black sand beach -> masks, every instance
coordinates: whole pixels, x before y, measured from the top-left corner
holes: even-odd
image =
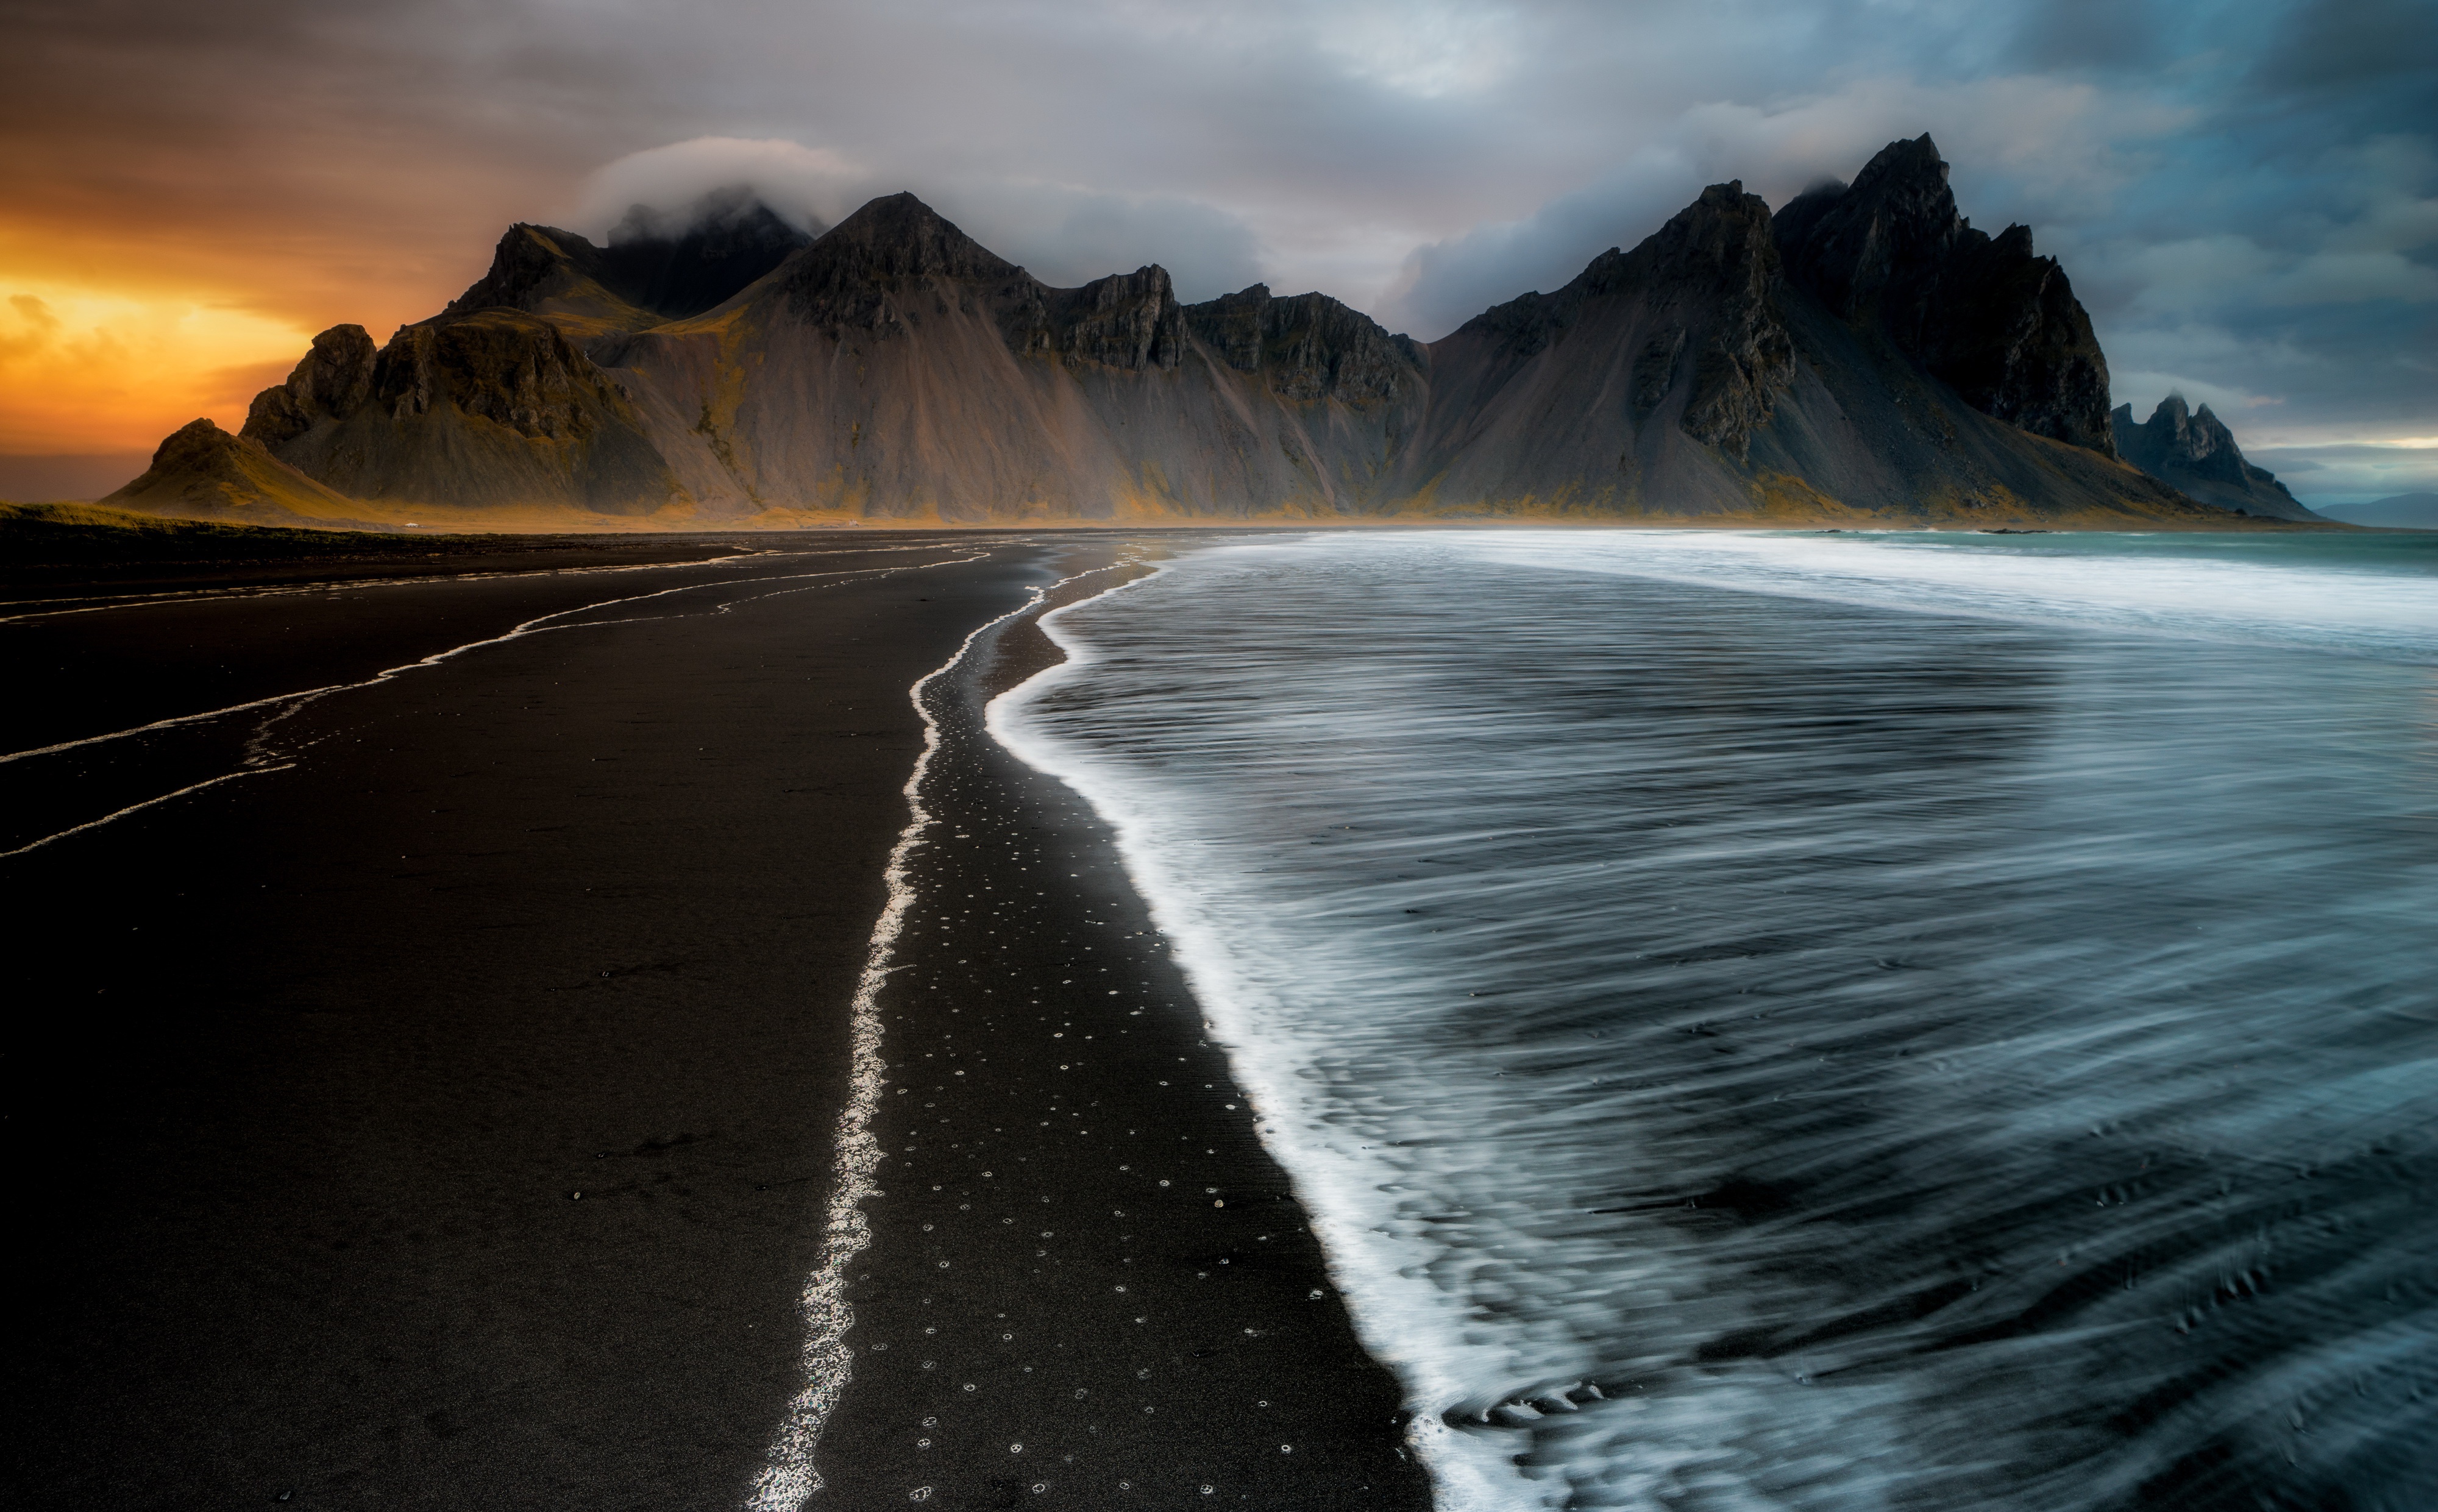
[[[21,1319],[10,1363],[12,1501],[26,1506],[736,1507],[803,1382],[799,1294],[820,1259],[854,996],[923,733],[906,690],[1034,586],[1109,560],[1108,536],[779,540],[821,554],[204,599],[6,622],[15,751],[374,674],[607,599],[627,600],[310,703],[0,765],[13,847],[255,760],[251,774],[3,859],[13,927],[5,1113],[20,1158]],[[1097,828],[1077,801],[988,747],[975,721],[983,669],[939,686],[947,736],[932,770],[938,842],[917,853],[918,905],[882,1006],[891,1064],[874,1241],[856,1267],[856,1373],[817,1454],[828,1506],[898,1505],[926,1485],[936,1506],[1212,1504],[1421,1506],[1428,1496],[1400,1454],[1393,1385],[1356,1347],[1298,1214]]]

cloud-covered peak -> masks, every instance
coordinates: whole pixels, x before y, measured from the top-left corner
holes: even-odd
[[[671,209],[636,202],[607,236],[612,247],[639,241],[675,241],[693,235],[727,236],[766,234],[784,227],[804,236],[818,236],[826,229],[826,221],[801,207],[792,215],[774,210],[752,185],[740,184],[723,185],[701,194],[683,207]]]
[[[786,140],[706,136],[631,153],[604,166],[590,176],[574,228],[610,241],[645,237],[668,239],[701,225],[741,219],[758,204],[813,235],[842,219],[865,176],[843,154]]]

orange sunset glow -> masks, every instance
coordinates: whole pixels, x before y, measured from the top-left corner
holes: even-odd
[[[344,44],[345,21],[226,10],[158,17],[132,29],[107,6],[80,7],[12,35],[8,87],[0,98],[0,498],[92,497],[128,481],[168,432],[202,415],[234,430],[256,391],[283,378],[320,329],[346,321],[386,336],[399,325],[427,317],[479,274],[504,225],[554,211],[602,149],[539,132],[513,155],[498,150],[499,119],[420,97],[411,65],[393,64],[383,91],[297,66],[299,55]]]
[[[445,248],[384,247],[381,226],[366,226],[362,241],[341,237],[265,238],[251,227],[191,223],[153,238],[66,237],[13,210],[0,243],[0,474],[11,459],[147,455],[167,432],[201,415],[236,430],[254,393],[283,378],[317,331],[343,321],[362,325],[381,335],[444,304],[481,270],[497,217],[460,228]]]

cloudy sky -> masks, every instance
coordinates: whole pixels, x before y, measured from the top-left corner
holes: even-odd
[[[863,5],[786,0],[0,0],[0,497],[113,470],[198,413],[235,426],[252,391],[282,377],[313,331],[343,320],[387,331],[432,313],[478,275],[502,227],[521,219],[600,232],[634,199],[678,203],[719,181],[748,178],[791,213],[830,221],[874,193],[913,188],[995,249],[1059,284],[1157,260],[1192,300],[1264,280],[1281,293],[1317,287],[1427,341],[1493,302],[1564,282],[1604,247],[1636,242],[1709,183],[1736,177],[1776,204],[1821,175],[1846,177],[1894,136],[1934,133],[1966,214],[1989,230],[2019,220],[2063,263],[2100,330],[2118,395],[2144,413],[2171,388],[2210,405],[2306,500],[2438,488],[2438,0],[1878,0],[1440,4],[1425,0],[895,0]]]

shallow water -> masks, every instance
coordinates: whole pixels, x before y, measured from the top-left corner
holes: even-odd
[[[1317,536],[1209,548],[1050,624],[1073,659],[994,707],[1000,738],[1101,808],[1302,1191],[1372,1350],[1401,1372],[1446,1507],[2429,1507],[2438,1495],[2438,538],[1727,535],[1514,532]]]

